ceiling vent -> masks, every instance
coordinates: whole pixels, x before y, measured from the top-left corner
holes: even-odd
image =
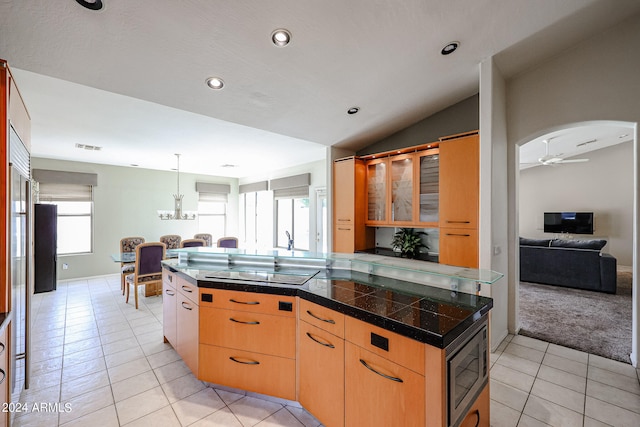
[[[76,148],[83,149],[90,151],[101,151],[103,147],[84,144],[82,144],[76,143],[75,146]]]

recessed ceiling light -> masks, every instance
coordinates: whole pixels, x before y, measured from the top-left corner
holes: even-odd
[[[629,135],[627,134],[623,134],[619,136],[620,139],[625,138]]]
[[[460,46],[460,42],[456,41],[452,41],[447,44],[442,48],[441,53],[443,55],[448,55],[452,53]]]
[[[76,0],[78,4],[79,4],[88,9],[93,10],[99,10],[103,8],[103,5],[102,0]]]
[[[232,164],[222,164],[221,167],[224,168],[233,168],[238,167],[238,165]]]
[[[359,112],[359,107],[352,107],[347,110],[347,114],[351,115],[355,114]]]
[[[206,79],[206,83],[211,89],[218,90],[222,89],[224,86],[224,82],[221,78],[217,77],[210,77]]]
[[[290,43],[291,39],[291,34],[288,30],[284,29],[278,29],[273,31],[271,35],[272,42],[278,47],[282,47],[286,46]]]
[[[130,166],[134,167],[138,167],[140,165],[136,164],[130,164]]]

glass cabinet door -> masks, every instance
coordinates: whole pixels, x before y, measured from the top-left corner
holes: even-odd
[[[409,154],[407,155],[401,155],[390,157],[390,162],[391,208],[391,222],[411,222],[413,219],[413,156]]]
[[[381,223],[387,221],[386,214],[387,205],[386,200],[387,166],[386,159],[381,159],[368,162],[367,167],[367,222]]]
[[[437,223],[439,219],[439,149],[432,149],[418,153],[419,169],[419,216],[418,221],[422,223]]]

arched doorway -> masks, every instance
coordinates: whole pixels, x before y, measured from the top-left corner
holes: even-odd
[[[628,265],[637,273],[637,266],[633,265],[637,248],[636,233],[637,221],[636,202],[634,196],[637,192],[637,162],[634,156],[637,147],[636,124],[629,122],[607,121],[590,121],[569,124],[549,129],[545,129],[518,142],[516,152],[516,170],[535,168],[538,173],[524,172],[536,178],[524,180],[518,173],[516,180],[516,207],[518,214],[516,220],[516,230],[530,238],[559,237],[543,232],[543,212],[562,210],[595,210],[596,225],[593,238],[606,238],[608,246],[607,251],[620,254],[621,265]],[[580,200],[582,194],[587,193],[594,188],[575,188],[573,194],[567,195],[566,189],[580,184],[580,177],[586,169],[596,183],[598,174],[603,176],[602,181],[608,182],[602,191],[612,193],[617,190],[615,182],[624,166],[625,183],[619,187],[628,189],[626,211],[605,208],[606,200],[601,207],[592,200]],[[618,167],[585,162],[590,152],[597,158],[595,150],[604,150],[626,143],[628,156]],[[631,335],[631,361],[636,367],[638,350],[638,286],[637,274],[633,276]],[[520,293],[519,274],[514,283],[516,297],[513,323],[520,329],[520,311],[518,297]],[[519,254],[516,250],[516,266],[519,270]],[[573,236],[577,238],[591,238],[591,236]],[[557,187],[552,191],[548,190],[549,186]],[[581,159],[580,165],[576,159]]]

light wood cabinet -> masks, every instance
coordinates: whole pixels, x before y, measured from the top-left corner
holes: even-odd
[[[344,339],[330,333],[305,321],[299,321],[298,340],[299,344],[298,355],[298,400],[302,406],[308,410],[325,425],[339,427],[344,425],[344,406],[345,402],[344,383]]]
[[[389,157],[389,180],[390,203],[390,224],[396,226],[412,226],[416,221],[414,209],[416,197],[414,182],[415,170],[414,172],[415,158],[414,154],[406,154]]]
[[[479,202],[479,138],[477,134],[447,140],[440,143],[440,245],[439,263],[474,268],[478,268],[478,224]]]
[[[299,319],[341,338],[344,338],[345,324],[345,315],[336,311],[330,309],[310,302],[300,298],[299,303]]]
[[[207,307],[201,307],[201,343],[227,347],[268,354],[282,357],[295,358],[295,342],[292,338],[296,332],[296,319],[292,317],[219,309],[215,309]]]
[[[439,146],[440,154],[439,158],[440,178],[440,228],[459,228],[478,229],[479,183],[479,136],[476,134],[442,141]]]
[[[489,384],[487,384],[475,402],[470,409],[460,425],[460,427],[490,427],[490,393]]]
[[[295,297],[235,291],[200,288],[199,357],[202,361],[197,372],[199,379],[206,381],[292,400],[296,399],[296,356],[297,306]]]
[[[440,180],[439,171],[439,148],[416,152],[415,167],[414,166],[415,174],[414,180],[416,184],[417,199],[415,205],[415,210],[414,217],[417,221],[417,225],[424,227],[438,227],[439,221],[439,184]]]
[[[439,263],[474,268],[478,268],[479,264],[478,243],[478,231],[475,229],[459,228],[440,228],[440,240]]]
[[[198,372],[198,361],[199,341],[198,337],[199,329],[199,307],[190,299],[185,296],[182,292],[178,291],[177,308],[177,346],[176,350],[188,367],[194,372]]]
[[[387,192],[388,186],[388,158],[370,160],[366,164],[366,181],[367,185],[366,200],[366,224],[371,225],[384,225],[388,224],[388,202],[389,196]]]
[[[163,329],[164,341],[169,343],[175,348],[177,348],[177,298],[178,300],[177,292],[173,281],[176,280],[175,274],[169,272],[168,270],[164,269],[163,272]]]
[[[387,426],[398,425],[399,420],[403,426],[425,427],[425,377],[413,371],[364,349],[346,340],[345,347],[345,426]]]
[[[353,253],[358,250],[368,249],[374,246],[374,230],[365,226],[366,206],[366,173],[364,161],[351,157],[343,159],[339,159],[334,162],[333,169],[333,252]]]
[[[176,337],[177,345],[176,350],[180,355],[188,367],[194,372],[198,372],[199,320],[198,287],[182,278],[177,275],[176,288],[177,292],[176,309]]]
[[[221,347],[200,344],[200,359],[207,362],[201,364],[198,379],[205,381],[291,400],[295,400],[295,359],[284,358],[265,354]]]

